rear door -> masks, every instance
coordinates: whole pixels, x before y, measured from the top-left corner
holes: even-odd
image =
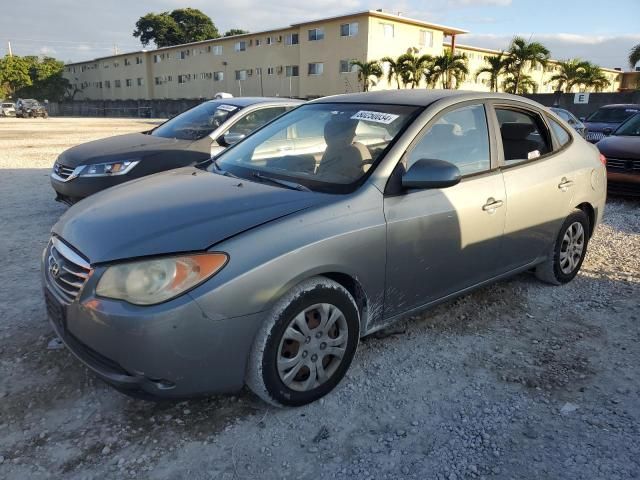
[[[502,103],[492,103],[491,116],[495,123],[499,146],[499,159],[504,180],[508,205],[507,209],[502,257],[504,270],[507,271],[527,265],[546,254],[556,237],[562,223],[571,209],[574,187],[575,173],[567,152],[570,142],[560,145],[553,138],[545,116],[541,111],[532,106],[515,102]]]

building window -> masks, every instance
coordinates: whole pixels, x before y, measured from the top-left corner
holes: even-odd
[[[138,78],[137,79],[137,86],[139,86],[139,87],[144,85],[144,79],[140,77]]]
[[[240,41],[235,43],[235,51],[238,52],[242,51],[246,51],[246,41]]]
[[[119,62],[114,62],[114,68],[118,68],[119,66]]]
[[[125,82],[126,87],[132,87],[133,85],[133,80],[131,79],[126,79]]]
[[[340,27],[340,33],[342,37],[352,37],[358,35],[359,25],[357,22],[355,22],[353,23],[342,24]]]
[[[311,41],[315,41],[324,39],[324,28],[317,28],[313,29],[308,30],[308,40]]]
[[[324,65],[323,63],[309,63],[308,66],[308,75],[320,75],[323,73]]]
[[[163,81],[162,82],[162,77],[154,77],[154,81],[155,85],[162,85]]]
[[[124,65],[127,66],[131,65],[131,61],[127,58],[125,58],[124,61]]]
[[[99,82],[98,83],[98,88],[101,89],[103,88],[103,82],[101,81]]]
[[[111,84],[109,80],[105,81],[105,88],[111,88]]]
[[[143,63],[143,61],[142,57],[136,57],[136,64],[138,64],[138,65]]]
[[[274,67],[268,67],[267,70],[267,75],[274,75]]]
[[[258,75],[262,75],[262,68],[260,67],[256,67],[255,70],[255,74]]]
[[[290,33],[285,36],[285,44],[288,45],[292,45],[299,44],[299,34],[297,33]]]
[[[269,36],[267,37],[266,38],[266,45],[272,45],[273,43],[273,37]]]
[[[299,76],[299,66],[297,65],[288,65],[290,66],[286,66],[286,76],[289,77],[295,77]]]
[[[393,38],[394,36],[394,24],[382,23],[383,32],[383,36],[386,38]]]
[[[348,73],[352,72],[352,67],[351,60],[340,60],[340,73]]]
[[[153,62],[156,63],[160,63],[161,61],[161,56],[158,54],[154,54],[153,57]]]
[[[121,88],[121,80],[115,80],[114,83],[115,88]]]
[[[216,72],[214,72],[213,76],[213,80],[216,81],[223,81],[224,79],[224,72],[220,71]]]
[[[183,60],[190,56],[190,51],[188,50],[183,50],[178,53],[178,59]]]
[[[247,70],[236,70],[235,73],[235,79],[239,81],[242,81],[247,79]]]
[[[255,39],[255,45],[258,46],[256,47],[261,46],[262,42],[262,40],[260,39]]]
[[[109,69],[109,64],[105,62],[104,64],[103,62],[103,68],[107,69],[108,67]],[[74,68],[74,72],[75,74],[75,70]]]
[[[218,55],[218,56],[223,54],[223,46],[221,45],[216,45],[215,47],[214,45],[212,49],[213,55]]]
[[[431,31],[424,30],[420,30],[419,42],[420,46],[432,48],[430,47],[433,47],[433,32]]]
[[[178,80],[178,84],[183,84],[190,80],[190,73],[189,75],[181,74],[182,75],[178,75],[177,80]]]

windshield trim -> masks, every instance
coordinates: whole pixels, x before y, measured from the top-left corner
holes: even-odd
[[[333,194],[346,194],[354,192],[364,184],[374,172],[385,158],[389,152],[406,131],[425,110],[427,106],[410,105],[397,103],[363,102],[321,102],[310,102],[301,104],[277,118],[288,115],[297,110],[306,106],[323,105],[371,105],[409,107],[415,110],[407,118],[405,124],[388,144],[368,170],[356,181],[349,184],[344,184],[325,182],[302,177],[289,176],[270,171],[268,172],[269,176],[292,182],[301,184],[314,192]],[[226,170],[243,179],[250,181],[254,181],[252,173],[260,170],[232,164],[230,169],[227,165]],[[216,160],[221,156],[229,154],[248,139],[273,123],[269,122],[250,133],[245,139],[227,148],[216,156]],[[210,172],[211,165],[206,169]]]

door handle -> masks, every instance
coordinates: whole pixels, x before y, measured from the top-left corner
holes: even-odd
[[[489,198],[486,203],[482,208],[483,211],[488,211],[486,212],[492,213],[496,210],[495,209],[500,207],[505,203],[501,200],[496,200],[493,198]]]
[[[568,190],[574,183],[573,181],[569,180],[565,177],[563,177],[560,184],[558,186],[559,189],[564,192]]]

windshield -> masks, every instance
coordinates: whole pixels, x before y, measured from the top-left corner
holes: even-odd
[[[2,106],[4,108],[13,108],[14,106],[13,104],[9,103],[3,103]]]
[[[237,176],[247,178],[255,177],[257,173],[298,183],[313,190],[329,192],[351,191],[353,187],[382,157],[389,144],[399,135],[420,109],[416,107],[372,104],[320,103],[304,105],[284,115],[217,157],[216,166]]]
[[[209,101],[201,104],[180,114],[164,123],[152,131],[150,135],[167,138],[172,138],[184,140],[197,140],[202,139],[224,123],[232,116],[240,110],[240,107],[220,101]]]
[[[615,108],[601,108],[589,116],[586,121],[590,122],[613,123],[621,123],[640,111],[640,108],[630,107],[619,107]]]
[[[636,115],[628,120],[615,131],[614,135],[619,136],[640,136],[640,114],[636,114]]]

